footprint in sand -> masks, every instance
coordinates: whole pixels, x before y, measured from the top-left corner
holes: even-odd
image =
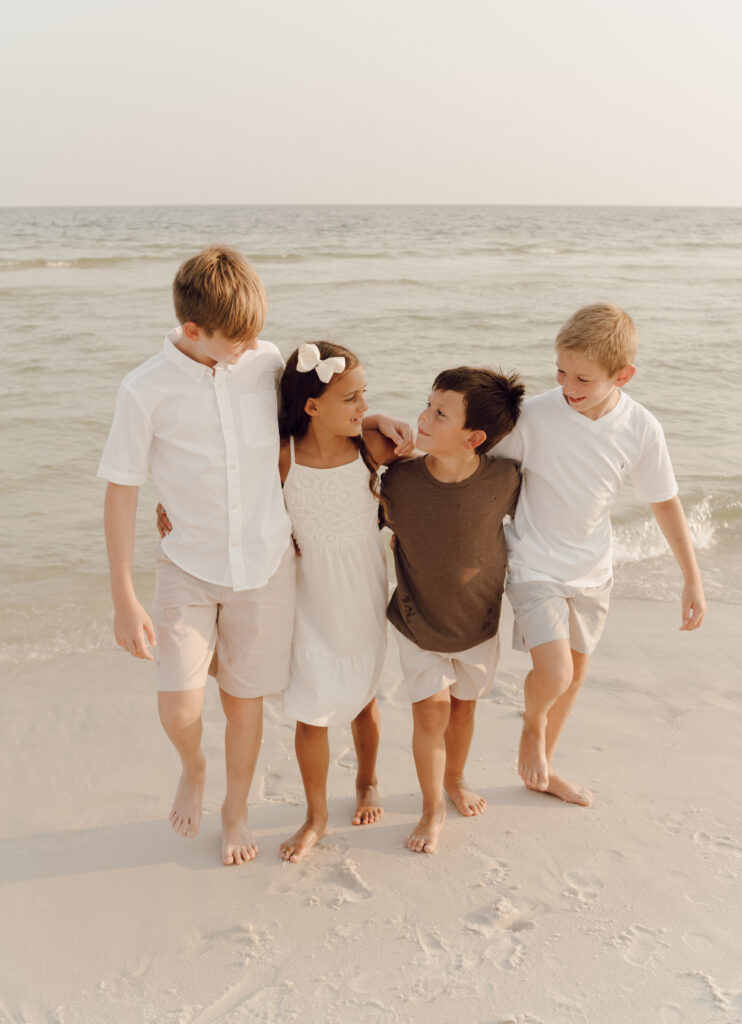
[[[680,1007],[676,1004],[667,1003],[660,1010],[659,1020],[660,1024],[684,1024],[689,1020]]]
[[[564,879],[567,884],[562,893],[567,896],[577,899],[578,903],[586,907],[598,899],[604,886],[602,879],[595,875],[588,872],[578,871],[565,873]]]
[[[736,839],[729,835],[716,836],[703,831],[694,833],[693,838],[694,842],[705,852],[727,854],[737,858],[742,857],[742,852]]]
[[[623,947],[625,951],[621,955],[625,962],[638,967],[653,967],[662,957],[662,950],[669,948],[670,943],[665,940],[666,929],[652,929],[637,925],[632,925],[606,942],[611,945],[618,947]]]
[[[354,748],[349,746],[342,750],[335,760],[335,765],[338,767],[355,772],[357,767],[357,763]]]
[[[262,801],[270,803],[283,802],[287,802],[286,791],[282,792],[281,779],[279,775],[267,769],[260,779],[259,796]]]
[[[522,919],[519,912],[507,898],[502,898],[491,907],[484,907],[470,913],[463,919],[467,930],[474,932],[487,940],[484,955],[502,970],[512,970],[521,967],[526,955],[526,947],[523,940],[527,932],[536,928],[532,921]]]

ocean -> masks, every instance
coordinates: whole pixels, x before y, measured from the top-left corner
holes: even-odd
[[[175,324],[169,287],[179,263],[208,243],[224,242],[244,251],[264,280],[271,308],[263,334],[286,355],[302,341],[324,339],[341,342],[358,353],[367,372],[370,407],[414,421],[437,371],[461,363],[518,369],[534,395],[554,385],[553,339],[560,325],[579,306],[596,300],[612,300],[632,313],[640,333],[638,372],[627,390],[656,414],[664,426],[709,597],[742,604],[742,421],[738,386],[742,373],[742,209],[694,208],[300,206],[208,207],[0,208],[0,319],[3,359],[0,441],[2,456],[2,505],[0,509],[0,660],[10,663],[63,656],[113,646],[102,516],[104,483],[94,477],[122,376],[161,348],[163,335]],[[628,485],[614,514],[616,594],[647,600],[674,600],[680,595],[680,575],[650,515]],[[141,491],[135,570],[137,588],[145,602],[151,597],[155,499],[150,485]]]

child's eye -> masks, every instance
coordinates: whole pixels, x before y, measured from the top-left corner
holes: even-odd
[[[589,383],[589,379],[585,379],[580,377],[578,377],[578,382],[583,383]]]

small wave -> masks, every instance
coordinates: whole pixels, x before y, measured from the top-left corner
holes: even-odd
[[[621,524],[614,529],[613,544],[613,561],[617,567],[660,557],[669,552],[669,547],[654,518],[650,516],[637,521]],[[689,509],[687,513],[688,523],[694,547],[699,551],[710,551],[718,542],[719,525],[714,519],[712,513],[712,497],[704,498]]]
[[[79,257],[66,259],[36,258],[14,259],[0,258],[0,271],[18,271],[40,269],[90,269],[113,268],[141,262],[171,260],[172,256],[167,256],[147,254],[138,254],[133,256],[121,256]]]

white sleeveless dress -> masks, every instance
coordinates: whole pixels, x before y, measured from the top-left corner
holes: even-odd
[[[290,440],[291,466],[284,485],[284,498],[301,555],[296,561],[297,591],[289,686],[283,693],[285,713],[299,721],[318,726],[346,723],[354,719],[373,697],[386,651],[386,609],[388,593],[385,553],[378,525],[378,504],[369,490],[369,472],[360,455],[351,463],[330,469],[316,469],[295,464],[293,436]]]

